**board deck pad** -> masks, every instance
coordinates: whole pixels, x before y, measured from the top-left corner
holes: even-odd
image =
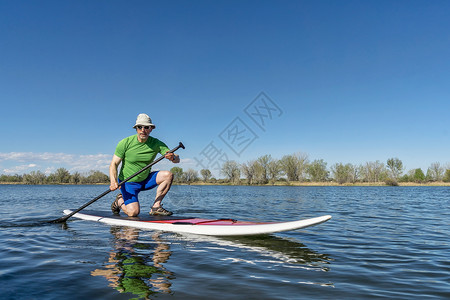
[[[208,219],[185,216],[152,216],[148,214],[143,214],[137,217],[129,217],[124,214],[117,215],[109,211],[100,211],[87,210],[77,213],[72,216],[80,219],[100,222],[112,225],[127,226],[151,230],[155,230],[205,235],[226,236],[253,235],[266,234],[303,228],[323,223],[332,217],[328,215],[314,218],[284,222],[262,222],[240,221],[232,219]],[[66,215],[71,213],[71,210],[63,210]]]
[[[124,220],[145,221],[158,221],[188,219],[193,219],[196,217],[190,216],[177,216],[173,215],[169,216],[154,216],[150,215],[147,213],[141,213],[139,216],[135,217],[130,217],[125,214],[126,213],[120,212],[120,214],[115,214],[110,211],[85,210],[84,210],[80,213],[83,213],[89,215],[94,215],[100,217],[107,218],[111,218]]]

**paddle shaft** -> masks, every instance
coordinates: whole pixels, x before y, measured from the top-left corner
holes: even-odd
[[[108,190],[99,195],[76,210],[67,215],[55,220],[49,221],[49,223],[63,223],[69,218],[80,211],[98,200],[112,191],[113,190],[109,189]],[[151,163],[149,164],[139,171],[130,176],[118,184],[119,187],[125,183],[126,182],[150,168],[157,163],[164,159],[165,156],[162,156],[157,159]],[[178,146],[171,150],[166,153],[172,153],[181,148],[185,149],[184,145],[180,142]]]

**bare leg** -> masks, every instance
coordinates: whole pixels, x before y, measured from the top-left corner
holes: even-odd
[[[173,174],[169,171],[161,171],[157,173],[156,182],[158,185],[154,204],[153,204],[152,208],[157,208],[161,206],[161,202],[171,187],[173,179]]]
[[[140,212],[140,207],[139,202],[134,202],[127,205],[124,204],[124,201],[122,197],[120,197],[118,201],[118,203],[120,207],[124,213],[131,217],[137,216]]]

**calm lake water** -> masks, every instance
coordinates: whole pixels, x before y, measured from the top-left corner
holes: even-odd
[[[330,214],[334,217],[328,222],[306,229],[264,236],[225,238],[175,234],[116,227],[72,218],[65,224],[48,224],[44,222],[61,217],[63,209],[79,207],[106,190],[108,186],[28,186],[0,185],[0,198],[4,202],[0,211],[0,287],[2,299],[186,299],[356,299],[379,298],[404,299],[442,299],[450,297],[450,187],[251,187],[219,186],[174,186],[165,201],[165,207],[172,210],[177,214],[259,221],[268,220],[290,220]],[[112,193],[92,204],[89,209],[108,210],[113,197]],[[142,213],[147,213],[154,196],[154,191],[141,194]]]

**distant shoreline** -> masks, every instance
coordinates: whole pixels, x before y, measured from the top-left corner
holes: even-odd
[[[350,186],[359,187],[390,186],[383,182],[379,182],[347,183],[341,184],[334,182],[277,182],[273,184],[252,184],[254,185],[244,184],[220,183],[210,183],[197,181],[190,184],[184,183],[175,183],[172,185],[180,185],[203,186],[257,186],[261,187],[268,186],[281,186],[304,187],[348,187]],[[450,182],[434,182],[422,183],[407,182],[403,183],[398,183],[398,187],[441,187],[450,186]],[[66,183],[56,184],[36,184],[39,185],[104,185],[109,185],[109,183],[83,184],[76,184]],[[0,182],[0,185],[33,185],[19,182]]]
[[[383,182],[373,182],[369,183],[365,182],[353,183],[347,183],[341,184],[334,182],[289,182],[291,183],[283,182],[277,182],[273,184],[255,184],[251,185],[245,184],[218,183],[217,183],[194,182],[190,184],[184,183],[178,183],[174,185],[202,185],[233,186],[289,186],[293,186],[309,187],[307,186],[316,187],[338,187],[355,186],[362,187],[385,186],[390,186]],[[398,186],[435,186],[439,187],[446,186],[450,186],[450,182],[435,182],[421,183],[408,182],[404,183],[398,183]]]

